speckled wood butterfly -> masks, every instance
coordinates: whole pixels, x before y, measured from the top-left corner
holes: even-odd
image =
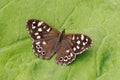
[[[54,28],[50,26],[44,22],[36,19],[31,19],[27,21],[27,25],[26,25],[30,35],[33,41],[33,43],[32,44],[35,55],[36,55],[40,58],[44,59],[48,59],[51,58],[51,57],[56,51],[57,55],[55,59],[56,63],[60,64],[61,65],[66,65],[70,64],[74,59],[75,61],[76,55],[83,53],[83,51],[87,50],[91,45],[92,41],[91,38],[86,35],[82,34],[65,34],[65,29],[61,32],[60,32]]]

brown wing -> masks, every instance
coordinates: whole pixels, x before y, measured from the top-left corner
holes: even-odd
[[[82,34],[68,34],[67,36],[66,34],[66,39],[69,43],[72,49],[75,54],[80,54],[91,46],[92,42],[91,38],[86,35]]]
[[[34,19],[30,19],[29,21],[28,19],[26,26],[32,39],[35,40],[39,40],[44,39],[48,37],[57,37],[59,33],[59,31],[53,28],[44,22],[39,20]]]
[[[73,61],[74,60],[75,60],[77,54],[79,54],[83,52],[84,51],[89,48],[92,42],[92,41],[88,36],[81,34],[69,34],[64,36],[66,37],[62,40],[64,41],[60,41],[62,42],[58,44],[58,47],[56,59],[55,59],[57,63],[63,65],[67,65]]]
[[[59,31],[58,31],[42,21],[34,19],[31,19],[27,21],[27,28],[31,37],[33,41],[33,49],[36,55],[41,58],[46,59],[50,58],[53,54],[55,51],[55,49],[54,49],[56,45],[56,43],[57,39],[56,41],[58,34],[59,36]]]
[[[55,46],[56,44],[56,39],[47,39],[49,40],[46,39],[44,40],[37,40],[33,41],[33,49],[35,53],[35,55],[36,55],[41,58],[44,59],[48,59],[53,55],[56,50]]]
[[[62,65],[66,65],[70,63],[74,60],[75,60],[76,56],[76,53],[75,55],[69,44],[66,40],[64,40],[59,43],[58,44],[57,55],[55,59],[56,63]]]

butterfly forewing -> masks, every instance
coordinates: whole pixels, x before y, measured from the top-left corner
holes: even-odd
[[[83,34],[68,34],[67,36],[66,34],[66,39],[69,43],[71,47],[71,48],[75,54],[80,54],[91,46],[92,41],[91,38]]]
[[[26,25],[30,35],[31,36],[33,40],[45,39],[46,37],[50,37],[54,38],[58,36],[59,32],[60,31],[58,31],[47,24],[42,21],[34,19],[31,19],[27,21],[27,25]]]
[[[42,21],[34,19],[31,19],[27,21],[27,28],[31,37],[33,40],[33,49],[36,55],[41,58],[46,59],[50,58],[53,54],[55,51],[55,49],[54,49],[56,45],[57,37],[59,35],[59,31],[58,31]]]

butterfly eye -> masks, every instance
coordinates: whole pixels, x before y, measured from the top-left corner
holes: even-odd
[[[39,49],[41,48],[40,45],[37,45],[36,48]]]
[[[39,46],[41,45],[37,45],[36,47],[38,52],[41,52],[42,48],[42,47]]]
[[[67,61],[68,59],[68,57],[66,55],[64,58],[64,61]]]
[[[41,47],[36,51],[41,52],[42,48]]]
[[[33,21],[32,26],[37,26],[37,24],[38,23],[34,22]]]
[[[63,57],[60,57],[60,61],[63,61]]]
[[[44,51],[40,54],[45,55],[45,51]]]
[[[68,57],[68,59],[71,59],[71,56],[69,52]]]
[[[41,51],[43,49],[40,48],[37,50]]]

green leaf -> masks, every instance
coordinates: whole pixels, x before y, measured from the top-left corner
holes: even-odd
[[[30,0],[0,0],[0,80],[119,80],[120,76],[120,21],[120,0]],[[67,66],[61,66],[56,64],[54,60],[54,59],[56,55],[55,55],[49,60],[43,60],[38,58],[33,54],[32,49],[32,41],[29,37],[28,33],[26,29],[26,20],[30,19],[32,18],[39,19],[44,21],[48,23],[48,24],[61,31],[66,28],[67,33],[82,33],[87,35],[91,37],[93,41],[92,47],[88,50],[86,51],[82,54],[77,56],[75,61],[71,64]]]

